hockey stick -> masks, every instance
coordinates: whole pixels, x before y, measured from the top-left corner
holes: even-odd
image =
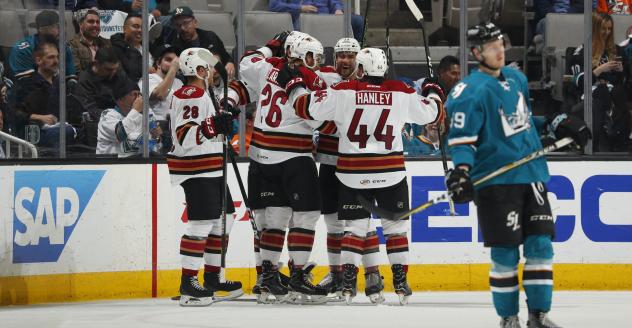
[[[233,168],[237,179],[240,190],[246,209],[253,231],[257,237],[260,237],[255,220],[250,208],[247,193],[246,193],[242,178],[237,165],[234,155],[235,155],[232,146],[229,150],[228,154],[232,163]]]
[[[362,40],[361,44],[361,48],[364,48],[366,43],[366,39],[368,24],[368,17],[370,6],[371,0],[367,0],[364,18],[364,24],[363,31],[364,31]]]
[[[222,216],[221,254],[221,267],[225,269],[226,253],[226,236],[227,212],[228,206],[227,202],[228,196],[227,168],[228,150],[230,146],[228,138],[226,134],[223,135],[224,141],[223,165],[222,169],[223,175],[223,186],[222,209]],[[226,70],[222,63],[219,60],[215,66],[216,70],[222,79],[224,84],[223,87],[223,96],[224,108],[227,108],[228,104],[228,75]]]
[[[386,44],[387,60],[389,68],[387,73],[389,77],[394,79],[396,76],[395,68],[393,62],[392,53],[390,47],[390,23],[389,14],[390,4],[390,0],[387,0],[386,3],[387,8],[386,11]]]
[[[422,211],[437,203],[444,201],[451,197],[451,193],[447,192],[416,207],[407,211],[401,212],[393,212],[383,208],[378,207],[374,203],[359,195],[356,196],[357,199],[364,208],[377,215],[382,218],[393,220],[400,220]],[[474,182],[473,185],[476,186],[488,181],[511,170],[524,164],[570,144],[573,142],[572,138],[568,137],[561,139],[550,145],[528,155],[516,161],[503,166],[487,175]]]
[[[414,0],[406,0],[406,3],[415,18],[418,22],[421,28],[422,32],[422,36],[426,58],[428,72],[428,76],[431,78],[434,77],[434,72],[432,66],[430,54],[428,45],[426,40],[425,29],[423,23],[423,16],[421,12],[414,2]],[[443,165],[444,175],[447,175],[448,171],[447,158],[445,147],[443,139],[444,135],[444,122],[438,122],[439,142],[439,146],[442,164]],[[449,203],[450,213],[453,217],[455,214],[455,209],[454,202],[449,198]]]

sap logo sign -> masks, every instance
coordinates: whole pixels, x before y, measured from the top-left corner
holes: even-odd
[[[13,263],[57,262],[84,210],[105,173],[103,170],[90,170],[58,171],[16,171],[14,177],[13,247]]]
[[[565,242],[576,232],[576,222],[579,221],[584,235],[593,242],[632,242],[632,225],[616,225],[604,223],[600,215],[600,197],[605,193],[612,193],[617,192],[632,193],[632,175],[595,175],[587,178],[581,185],[580,195],[576,195],[572,181],[566,177],[557,175],[552,177],[547,184],[548,191],[558,200],[568,201],[573,200],[581,203],[581,210],[579,218],[573,213],[565,213],[554,210],[556,231],[555,242]],[[435,205],[422,212],[415,214],[411,223],[411,242],[472,242],[474,233],[479,237],[475,240],[482,241],[482,236],[479,230],[475,231],[470,227],[430,227],[428,217],[433,216],[450,216],[448,202],[443,202]],[[411,205],[415,206],[426,202],[429,198],[429,191],[445,191],[444,177],[439,176],[412,176]],[[470,216],[470,209],[469,204],[455,204],[455,210],[458,216]]]

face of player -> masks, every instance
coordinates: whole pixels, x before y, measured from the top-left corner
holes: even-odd
[[[80,29],[83,36],[87,39],[95,39],[99,35],[100,31],[100,21],[99,16],[92,14],[87,14],[83,21],[80,25]]]
[[[446,92],[449,92],[452,88],[460,79],[460,65],[452,65],[445,71],[440,73],[439,75],[439,79],[444,87],[446,88]]]
[[[35,60],[39,70],[49,75],[53,75],[57,73],[59,64],[59,54],[56,47],[50,46],[45,46],[42,51],[42,55],[35,58]]]
[[[336,54],[336,70],[343,78],[347,79],[354,78],[350,76],[355,70],[355,63],[356,53],[352,52],[340,52]]]
[[[501,68],[505,65],[505,49],[503,40],[496,40],[496,41],[485,43],[482,48],[482,52],[477,55],[477,59],[480,61],[484,60],[486,65],[495,70],[499,70]]]

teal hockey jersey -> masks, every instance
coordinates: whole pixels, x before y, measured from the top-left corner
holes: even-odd
[[[500,168],[542,148],[539,136],[530,108],[527,78],[519,71],[510,67],[503,67],[498,78],[477,70],[457,84],[451,92],[445,106],[451,121],[448,137],[448,144],[454,165],[466,164],[470,166],[470,176],[475,181]],[[475,187],[479,189],[487,185],[504,184],[522,184],[540,181],[547,182],[549,177],[546,159],[543,157],[527,163]]]

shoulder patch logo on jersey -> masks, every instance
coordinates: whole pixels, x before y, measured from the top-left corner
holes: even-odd
[[[318,103],[322,101],[323,99],[327,97],[327,91],[325,90],[319,90],[314,93],[314,96],[316,97],[316,101],[315,99],[314,103]]]
[[[530,122],[530,114],[524,97],[522,93],[518,91],[518,100],[514,114],[506,114],[502,106],[498,110],[501,120],[503,131],[506,137],[509,137],[528,129],[531,127]]]
[[[511,90],[510,85],[508,81],[499,81],[500,86],[504,89],[502,90],[509,92]]]
[[[452,96],[453,98],[457,98],[460,96],[467,86],[467,84],[462,82],[459,83],[453,87]]]
[[[102,170],[41,170],[39,171],[15,171],[14,176],[13,244],[13,263],[29,263],[56,262],[60,257],[83,213],[106,171]]]
[[[30,45],[27,41],[23,42],[18,45],[18,49],[22,50],[23,49],[29,48],[30,46]]]

